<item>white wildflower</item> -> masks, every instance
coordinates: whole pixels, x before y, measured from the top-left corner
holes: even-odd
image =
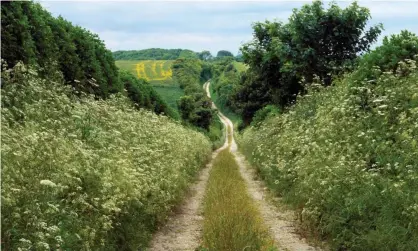
[[[58,186],[53,182],[49,180],[41,180],[40,183],[42,185],[53,187],[54,187]]]
[[[28,244],[32,244],[33,243],[29,240],[22,238],[18,240],[20,241],[20,242]]]

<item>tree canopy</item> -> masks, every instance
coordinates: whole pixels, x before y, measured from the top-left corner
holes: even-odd
[[[230,51],[224,50],[220,50],[219,52],[218,50],[217,56],[218,58],[223,57],[233,57],[233,55]]]
[[[5,63],[10,68],[21,62],[37,69],[42,77],[53,79],[58,71],[66,84],[71,84],[76,92],[84,92],[92,94],[100,98],[106,98],[111,94],[119,92],[125,93],[139,107],[149,109],[157,113],[164,113],[168,115],[173,114],[165,103],[152,88],[149,84],[143,81],[139,81],[133,76],[127,73],[119,73],[114,61],[112,54],[105,46],[103,41],[95,34],[79,26],[75,26],[61,17],[55,18],[38,3],[13,1],[1,3],[1,23],[2,27],[1,34],[2,39],[1,56]]]
[[[178,82],[185,93],[185,96],[181,97],[178,103],[179,109],[183,120],[193,125],[204,129],[208,131],[212,121],[213,113],[211,106],[211,100],[207,97],[205,92],[200,84],[203,65],[201,61],[197,59],[178,59],[173,64],[173,78]]]
[[[213,57],[211,53],[209,51],[205,50],[199,53],[198,54],[199,59],[204,60],[202,61],[207,61],[212,59]]]
[[[304,5],[301,9],[295,9],[286,24],[275,21],[258,22],[253,25],[254,39],[241,47],[244,62],[248,65],[249,69],[241,81],[241,86],[234,97],[235,104],[241,112],[246,123],[250,122],[256,111],[268,104],[273,104],[282,108],[287,106],[293,102],[298,94],[303,94],[307,85],[317,78],[325,85],[331,85],[333,76],[342,72],[351,67],[358,56],[369,50],[371,44],[376,41],[382,29],[382,24],[375,25],[368,28],[366,26],[371,14],[368,9],[360,6],[355,2],[344,9],[340,8],[336,3],[331,3],[328,9],[324,9],[324,4],[320,1],[316,1],[311,4]]]

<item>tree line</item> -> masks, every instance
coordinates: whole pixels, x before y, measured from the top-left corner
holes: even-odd
[[[185,95],[180,98],[178,105],[183,121],[198,127],[208,130],[215,112],[211,107],[211,101],[207,96],[200,83],[202,82],[202,75],[205,71],[205,67],[201,60],[197,59],[177,59],[173,64],[173,78],[180,86],[184,91]]]
[[[258,22],[253,24],[253,39],[241,47],[242,59],[249,67],[247,71],[239,77],[239,81],[234,80],[235,84],[230,88],[228,97],[230,108],[242,116],[244,126],[250,124],[257,111],[268,105],[273,105],[282,110],[293,104],[297,96],[305,94],[308,86],[317,78],[323,86],[330,86],[335,77],[354,68],[358,61],[358,57],[368,51],[372,43],[376,41],[383,28],[381,24],[368,27],[368,22],[371,17],[369,10],[354,3],[343,9],[333,2],[327,10],[321,1],[316,1],[311,4],[306,4],[300,9],[294,9],[292,14],[287,23],[272,21]]]
[[[2,27],[1,34],[2,39],[1,56],[5,63],[7,68],[11,68],[19,62],[36,68],[41,76],[51,78],[59,71],[62,81],[74,87],[74,91],[92,94],[99,98],[106,98],[115,93],[122,93],[130,97],[133,102],[139,107],[149,109],[157,113],[164,113],[170,116],[172,112],[167,105],[158,95],[146,81],[139,81],[128,73],[121,73],[116,66],[111,52],[105,46],[104,42],[95,34],[79,26],[74,25],[60,16],[55,18],[38,3],[32,2],[21,2],[13,1],[1,3],[1,23]]]
[[[226,50],[221,50],[217,52],[216,56],[213,56],[210,51],[204,50],[201,52],[195,52],[191,50],[185,49],[171,49],[153,48],[148,49],[138,50],[122,50],[111,52],[115,60],[165,60],[188,59],[199,59],[205,61],[211,61],[227,57],[235,58],[238,61],[242,61],[242,55],[240,54],[234,56],[230,51]]]
[[[196,53],[190,50],[184,49],[169,49],[153,48],[148,49],[138,50],[121,50],[113,52],[112,54],[115,60],[174,60],[180,58],[197,58]]]

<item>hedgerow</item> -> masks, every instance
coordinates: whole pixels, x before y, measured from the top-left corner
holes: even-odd
[[[174,204],[178,202],[189,182],[208,159],[211,149],[208,139],[200,133],[182,126],[177,122],[142,109],[138,111],[127,98],[119,94],[105,100],[98,100],[93,97],[82,94],[75,96],[69,87],[60,83],[39,78],[35,71],[19,64],[12,70],[3,69],[2,80],[2,107],[1,111],[2,135],[1,151],[2,163],[2,216],[2,248],[7,250],[136,250],[147,245],[150,235],[165,218]]]
[[[333,83],[332,87],[322,87],[318,84],[313,84],[305,96],[298,98],[296,104],[285,113],[269,119],[255,127],[249,127],[240,139],[240,146],[256,167],[271,189],[281,196],[297,210],[299,218],[305,227],[316,232],[323,237],[329,239],[333,250],[414,250],[418,245],[418,138],[418,79],[417,62],[410,57],[394,66],[392,60],[390,67],[379,67],[378,63],[368,69],[363,68],[368,64],[361,63],[358,70]],[[408,54],[400,51],[379,48],[365,58],[366,62],[372,60],[382,63],[387,59],[395,59],[387,53],[397,53]],[[391,41],[386,41],[384,45],[403,44],[405,48],[417,48],[416,37],[398,44],[398,36],[394,36]],[[368,70],[367,75],[360,71]]]

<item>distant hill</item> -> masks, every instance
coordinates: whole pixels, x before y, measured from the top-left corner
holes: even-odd
[[[132,50],[124,51],[124,50],[112,52],[113,56],[115,60],[174,60],[180,58],[198,58],[197,53],[193,51],[185,49],[169,49],[153,48],[148,49],[140,50]]]

